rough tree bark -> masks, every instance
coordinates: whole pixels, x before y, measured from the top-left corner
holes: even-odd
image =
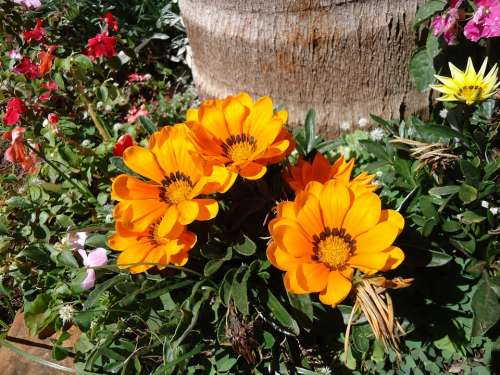
[[[361,117],[369,118],[370,113],[389,118],[397,118],[413,113],[427,114],[428,110],[427,94],[418,93],[410,82],[407,69],[410,56],[415,47],[416,34],[410,28],[418,5],[423,0],[180,0],[180,6],[192,50],[192,67],[195,82],[202,97],[220,97],[245,90],[253,95],[270,95],[275,102],[285,104],[289,111],[291,125],[302,122],[308,109],[312,107],[317,110],[317,120],[322,133],[329,136],[338,135],[340,123],[346,121],[356,126]]]

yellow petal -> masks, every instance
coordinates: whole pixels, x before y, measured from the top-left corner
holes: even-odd
[[[325,289],[328,281],[330,270],[324,265],[320,263],[302,263],[297,266],[297,280],[303,290],[310,292],[319,292]]]
[[[279,247],[284,251],[297,258],[303,257],[312,255],[312,245],[311,241],[306,238],[301,231],[289,226],[280,226],[274,231],[273,236]]]
[[[399,247],[391,246],[387,250],[383,251],[388,254],[389,258],[384,266],[381,270],[382,271],[386,271],[394,269],[400,265],[403,260],[404,260],[405,256],[403,252]]]
[[[285,289],[290,292],[292,293],[299,294],[307,294],[308,292],[301,287],[298,281],[297,270],[298,265],[290,268],[286,273],[284,277],[284,281]]]
[[[250,112],[248,108],[244,106],[236,99],[229,97],[225,102],[223,106],[224,115],[225,119],[230,135],[241,135],[243,123],[246,118]]]
[[[321,215],[319,199],[311,194],[309,194],[305,203],[299,211],[297,217],[298,220],[301,226],[310,237],[311,238],[315,235],[319,235],[324,229]]]
[[[183,225],[187,225],[193,222],[198,217],[199,211],[199,205],[196,201],[192,200],[186,200],[177,204],[177,208],[179,212],[179,223]]]
[[[372,228],[366,232],[360,235],[355,238],[356,244],[356,249],[355,254],[379,252],[389,247],[393,243],[396,238],[398,234],[398,228],[389,221],[385,221],[376,225]]]
[[[192,201],[198,204],[198,215],[195,220],[205,221],[210,220],[217,216],[219,207],[217,201],[212,199],[195,199]]]
[[[324,223],[325,226],[331,229],[336,228],[341,228],[345,216],[351,204],[350,192],[343,182],[332,180],[325,185],[320,198],[320,202]]]
[[[277,268],[283,271],[287,271],[289,269],[298,265],[299,264],[310,261],[310,256],[306,257],[298,258],[291,255],[279,248],[276,242],[272,242],[267,248],[266,253],[268,260]]]
[[[162,219],[159,226],[158,230],[158,234],[160,237],[164,237],[168,235],[172,230],[174,228],[179,216],[179,212],[176,206],[175,205],[171,205],[167,210]]]
[[[363,253],[351,256],[348,261],[348,264],[353,267],[358,268],[373,270],[373,271],[378,270],[383,270],[389,258],[389,254],[381,252],[376,252],[374,253],[370,252],[368,253]]]

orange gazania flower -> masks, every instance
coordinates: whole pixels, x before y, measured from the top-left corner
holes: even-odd
[[[120,201],[113,213],[116,220],[121,222],[125,229],[135,232],[143,232],[154,222],[161,220],[158,228],[159,236],[163,237],[171,230],[176,222],[186,226],[196,220],[209,220],[215,217],[218,211],[218,204],[215,199],[197,198],[201,195],[227,191],[230,174],[225,168],[209,165],[197,152],[191,140],[189,129],[184,125],[168,126],[152,135],[147,148],[136,146],[129,147],[124,152],[123,157],[125,165],[135,172],[150,180],[146,182],[125,174],[120,175],[114,179],[112,186],[112,195],[113,199]]]
[[[358,196],[343,182],[338,180],[331,180],[324,184],[313,181],[308,184],[305,190],[299,193],[294,201],[284,202],[278,205],[278,215],[269,225],[272,241],[267,248],[267,257],[274,266],[286,272],[284,279],[285,286],[288,291],[299,294],[312,293],[319,293],[320,301],[325,304],[335,306],[347,297],[352,287],[351,280],[355,269],[371,274],[396,268],[404,259],[403,250],[391,245],[404,226],[404,218],[395,210],[382,210],[380,198],[374,192],[366,192]]]
[[[363,172],[351,181],[351,175],[354,165],[354,159],[350,159],[347,163],[342,155],[331,166],[328,161],[319,151],[315,156],[312,163],[305,160],[301,157],[295,165],[288,168],[284,173],[284,179],[294,191],[296,194],[304,190],[309,182],[314,181],[324,183],[332,179],[336,179],[345,183],[358,195],[367,192],[373,191],[378,187],[374,184],[372,184],[373,176]]]
[[[188,260],[188,254],[196,242],[197,236],[193,233],[185,230],[185,227],[177,223],[166,236],[159,236],[159,223],[155,223],[150,226],[143,232],[133,232],[125,230],[118,221],[115,234],[109,238],[108,243],[109,247],[117,251],[122,251],[117,260],[117,265],[121,268],[129,268],[131,273],[141,273],[155,266],[160,269],[164,268],[166,265],[171,264],[178,266],[182,266],[186,264]]]
[[[284,127],[288,115],[286,111],[273,112],[272,100],[268,97],[261,97],[254,103],[251,97],[245,93],[240,93],[239,95],[221,100],[217,99],[205,101],[198,109],[189,109],[187,115],[187,121],[191,128],[200,151],[207,160],[225,166],[234,174],[234,179],[238,175],[251,180],[260,179],[266,172],[266,166],[280,161],[290,153],[294,146],[293,141]]]

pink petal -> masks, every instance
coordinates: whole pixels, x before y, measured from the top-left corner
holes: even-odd
[[[96,278],[95,275],[95,271],[92,269],[87,269],[87,272],[86,277],[83,281],[80,286],[84,289],[88,290],[94,287]]]
[[[88,257],[86,251],[82,249],[78,249],[78,253],[79,253],[83,261],[84,266],[88,267]]]
[[[98,248],[90,252],[88,256],[87,267],[98,267],[107,264],[108,260],[106,252],[107,251],[103,248]]]

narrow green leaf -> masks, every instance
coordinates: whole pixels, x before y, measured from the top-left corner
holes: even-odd
[[[107,280],[101,284],[98,285],[89,295],[83,306],[83,310],[87,310],[94,305],[94,304],[98,299],[105,291],[126,280],[128,276],[123,274],[118,274],[112,278]]]
[[[268,307],[272,314],[272,318],[277,320],[281,324],[288,330],[292,333],[296,335],[300,334],[300,329],[297,322],[292,317],[286,309],[269,289],[265,289],[267,290],[263,290],[259,297],[264,298],[264,304]]]
[[[144,116],[140,116],[139,119],[139,120],[141,124],[144,128],[150,135],[154,133],[154,132],[158,130],[156,125],[148,118]]]
[[[450,185],[446,186],[436,187],[429,189],[428,193],[432,195],[440,197],[441,196],[449,195],[454,194],[459,192],[460,188],[460,186],[454,185]]]
[[[308,154],[313,150],[315,141],[316,133],[316,113],[314,109],[310,109],[307,113],[305,121],[305,139],[307,147],[306,149],[306,153]]]

